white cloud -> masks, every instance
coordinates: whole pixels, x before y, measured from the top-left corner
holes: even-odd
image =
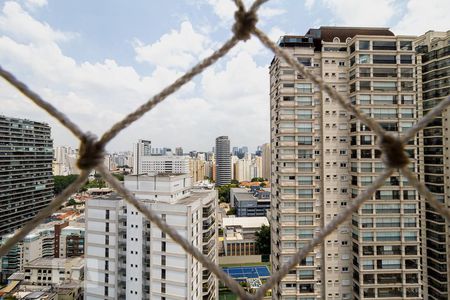
[[[204,56],[210,43],[207,37],[195,31],[189,21],[184,21],[181,25],[179,31],[173,29],[171,32],[164,35],[155,43],[147,45],[143,45],[139,40],[135,46],[136,58],[139,62],[148,62],[154,65],[157,65],[165,67],[173,67],[185,69]]]
[[[450,9],[450,1],[446,0],[409,0],[406,5],[406,12],[398,23],[394,26],[393,30],[395,34],[406,34],[419,35],[424,33],[429,30],[442,31],[446,31],[450,29],[449,15]]]
[[[386,26],[394,15],[396,10],[394,0],[344,0],[346,1],[338,0],[323,0],[325,6],[328,8],[335,19],[336,25],[359,26]]]
[[[142,60],[155,65],[151,74],[142,77],[132,66],[118,64],[113,58],[95,62],[79,62],[63,53],[58,44],[62,39],[56,30],[32,17],[17,4],[5,3],[0,19],[8,27],[0,26],[0,59],[2,66],[9,70],[67,115],[83,129],[100,135],[112,125],[182,74],[180,69],[198,61],[209,49],[212,43],[188,22],[184,22],[179,29],[170,32],[151,45],[139,45]],[[260,68],[250,55],[238,49],[222,61],[223,70],[218,64],[197,79],[201,83],[195,96],[196,84],[191,82],[132,125],[111,142],[109,149],[130,149],[132,142],[140,138],[148,138],[163,146],[183,146],[187,149],[208,150],[214,142],[215,137],[222,134],[228,134],[234,144],[257,145],[267,141],[269,133],[268,74],[266,66]],[[56,145],[65,144],[76,146],[77,142],[70,133],[5,82],[0,79],[0,101],[3,114],[48,122],[52,127],[52,132]],[[256,44],[241,44],[256,52],[261,48]],[[175,52],[167,53],[161,50],[173,46]],[[21,28],[20,32],[10,26]]]
[[[229,21],[234,18],[234,13],[236,10],[236,6],[233,1],[221,0],[207,0],[207,3],[212,6],[214,13],[223,21]]]
[[[258,14],[258,16],[261,18],[270,18],[275,16],[279,16],[286,13],[286,10],[280,8],[276,8],[264,6],[263,6],[259,9]]]
[[[61,31],[53,30],[47,23],[39,22],[34,19],[26,12],[22,8],[17,2],[8,1],[4,4],[0,18],[0,33],[5,33],[19,41],[27,41],[33,43],[46,43],[54,41],[69,40],[74,34],[59,32]]]
[[[315,3],[315,0],[306,0],[305,3],[305,7],[309,10],[311,10],[313,7]]]
[[[38,7],[42,7],[47,5],[48,4],[47,0],[26,0],[25,4],[29,7],[31,8]]]

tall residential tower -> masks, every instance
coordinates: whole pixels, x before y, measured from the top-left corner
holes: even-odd
[[[230,142],[227,136],[221,136],[216,138],[215,150],[216,156],[216,185],[219,186],[230,184],[231,180],[231,163],[230,146]]]
[[[53,143],[51,137],[51,129],[47,124],[23,119],[11,118],[0,115],[0,209],[1,213],[0,226],[0,237],[22,226],[31,219],[53,199],[53,181],[52,172],[53,150]]]
[[[276,270],[338,214],[384,170],[377,144],[377,139],[373,132],[312,83],[294,70],[279,57],[273,58],[270,68],[272,170],[271,178],[272,196],[272,238],[273,266]],[[374,196],[347,222],[341,225],[318,246],[274,288],[273,299],[346,299],[395,298],[423,299],[421,287],[419,200],[417,193],[397,171]],[[321,27],[309,30],[305,36],[283,36],[278,43],[314,74],[320,77],[365,113],[379,121],[384,129],[394,134],[407,130],[417,120],[415,81],[415,55],[412,43],[415,37],[407,36],[396,36],[386,28]],[[416,157],[418,145],[415,139],[406,149],[412,160],[411,167],[417,173]]]

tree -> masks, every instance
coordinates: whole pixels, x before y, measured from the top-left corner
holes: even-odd
[[[70,198],[67,203],[67,206],[73,206],[75,207],[78,203],[72,198]]]
[[[231,184],[239,186],[238,185],[240,184],[238,180],[232,179],[231,182]]]
[[[236,208],[232,207],[227,211],[227,213],[225,214],[230,215],[235,215],[236,211]]]
[[[61,192],[78,178],[78,175],[69,175],[65,176],[53,176],[54,182],[54,191],[55,195],[57,195],[61,193]]]
[[[266,183],[265,182],[261,182],[260,185],[260,187],[266,187]]]
[[[118,179],[120,181],[124,181],[124,174],[120,173],[113,173],[112,175]]]
[[[266,180],[262,177],[255,177],[251,179],[251,182],[263,182]]]
[[[270,227],[265,225],[262,225],[259,231],[255,232],[255,238],[256,236],[255,244],[257,251],[258,249],[259,254],[270,254],[271,252],[271,236]]]

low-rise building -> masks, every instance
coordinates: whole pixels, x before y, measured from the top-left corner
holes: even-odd
[[[222,225],[224,236],[223,242],[224,244],[224,256],[238,256],[257,255],[259,253],[256,247],[256,239],[255,232],[259,230],[262,225],[270,226],[267,217],[231,217],[229,218],[223,218]]]
[[[27,283],[37,285],[56,285],[65,282],[75,282],[79,284],[84,280],[84,259],[81,257],[76,257],[72,258],[39,258],[28,263],[24,264],[24,283]]]
[[[262,216],[266,216],[267,212],[270,208],[270,189],[264,189],[256,186],[249,189],[241,188],[234,188],[230,192],[230,201],[235,209],[237,217],[247,217]]]

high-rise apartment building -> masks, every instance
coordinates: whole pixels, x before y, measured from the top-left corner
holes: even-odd
[[[203,299],[207,300],[218,299],[218,282],[216,277],[156,226],[148,221],[142,214],[117,195],[110,195],[92,199],[87,202],[86,215],[87,252],[86,254],[85,299]],[[213,261],[217,262],[217,225],[216,221],[217,191],[191,189],[191,179],[188,174],[176,175],[165,174],[154,176],[126,176],[124,184],[146,206],[157,214],[179,233]]]
[[[219,186],[230,184],[231,180],[231,167],[230,142],[227,136],[221,136],[216,138],[215,150],[216,168],[216,185]]]
[[[274,269],[287,262],[294,253],[314,237],[316,232],[338,214],[384,170],[377,144],[376,136],[363,124],[352,116],[326,93],[320,90],[310,81],[304,78],[278,57],[273,58],[270,69],[272,172],[271,176],[272,194],[272,248]],[[396,298],[423,299],[420,257],[420,206],[418,194],[397,171],[349,221],[341,225],[297,267],[274,288],[273,299],[351,299]],[[362,111],[377,120],[384,129],[394,134],[400,133],[411,127],[417,119],[415,80],[415,54],[412,44],[415,36],[396,36],[386,28],[364,28],[323,27],[309,30],[305,36],[283,36],[278,43],[302,64],[346,97]],[[406,147],[411,159],[411,168],[417,173],[418,142],[414,140]]]
[[[175,150],[175,154],[178,156],[182,156],[184,154],[183,149],[182,147],[176,147]]]
[[[50,202],[53,197],[53,185],[52,168],[53,152],[51,134],[51,129],[47,124],[23,119],[11,118],[0,115],[0,209],[1,213],[0,226],[0,237],[17,229],[30,220],[43,208]]]
[[[449,78],[450,74],[450,32],[436,32],[430,31],[418,38],[415,43],[417,59],[417,73],[422,75],[418,77],[418,97],[422,100],[419,106],[423,111],[423,116],[450,94]],[[423,259],[424,271],[424,290],[430,300],[445,300],[449,298],[450,280],[450,274],[449,223],[437,212],[426,203],[422,210],[423,248],[422,253],[427,257]],[[421,168],[421,176],[426,185],[439,201],[450,205],[450,172],[449,168],[450,160],[449,142],[450,136],[450,110],[447,108],[440,117],[438,117],[423,130],[423,156]]]

